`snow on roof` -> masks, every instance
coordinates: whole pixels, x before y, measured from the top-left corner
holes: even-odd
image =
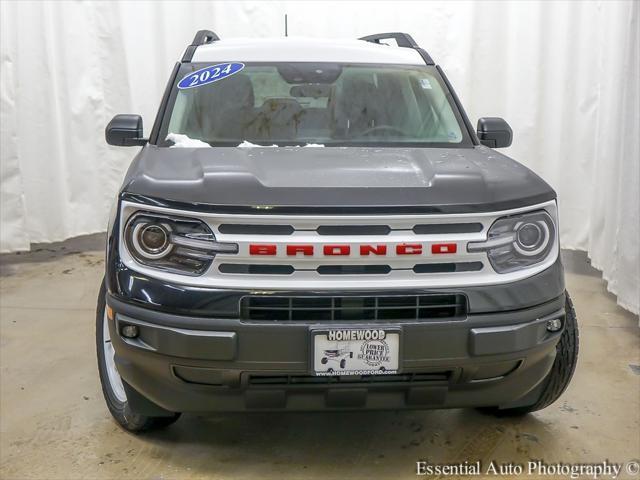
[[[411,48],[383,45],[360,40],[348,39],[344,40],[295,37],[284,37],[267,39],[251,38],[243,38],[225,39],[197,47],[191,62],[224,62],[228,61],[251,62],[323,62],[389,64],[425,65],[424,61],[417,50]]]

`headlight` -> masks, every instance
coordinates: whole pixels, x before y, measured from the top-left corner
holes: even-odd
[[[143,265],[184,274],[197,275],[204,273],[211,264],[217,253],[238,253],[238,245],[233,243],[224,243],[216,242],[215,236],[207,225],[200,220],[142,212],[138,212],[131,216],[126,225],[124,236],[127,248],[134,259]]]
[[[556,240],[556,228],[552,218],[545,210],[529,213],[500,218],[489,228],[487,241],[469,243],[467,248],[469,252],[485,251],[492,266],[497,273],[507,273],[537,264],[545,260],[552,250]]]

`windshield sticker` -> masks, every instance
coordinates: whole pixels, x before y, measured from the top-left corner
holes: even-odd
[[[222,63],[207,67],[188,74],[178,83],[178,89],[186,89],[193,88],[212,83],[221,80],[237,73],[243,69],[245,65],[242,63],[233,62],[229,63]]]
[[[432,89],[431,83],[430,83],[429,79],[425,78],[421,78],[420,81],[421,87],[424,89]]]

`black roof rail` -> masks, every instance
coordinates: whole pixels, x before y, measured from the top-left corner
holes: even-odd
[[[387,33],[384,33],[369,35],[358,39],[374,43],[380,44],[382,40],[391,39],[395,39],[399,47],[412,48],[418,48],[417,44],[414,40],[409,34],[400,32],[391,32]]]
[[[220,39],[217,34],[209,30],[199,30],[196,34],[191,44],[187,48],[183,56],[182,62],[190,62],[192,59],[196,49],[199,46],[212,43],[215,41],[221,40]]]
[[[378,44],[382,44],[381,40],[394,39],[399,47],[416,49],[427,65],[435,65],[435,63],[426,51],[420,47],[418,45],[413,38],[409,34],[400,32],[390,32],[386,33],[382,33],[365,36],[358,39],[361,40]]]

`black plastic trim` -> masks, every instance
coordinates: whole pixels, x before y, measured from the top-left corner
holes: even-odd
[[[158,137],[169,100],[180,67],[180,63],[176,62],[164,91],[158,111],[149,138],[149,143],[157,145]]]
[[[197,46],[190,45],[188,45],[181,60],[182,63],[190,63],[194,55],[197,48]]]
[[[391,228],[386,225],[321,225],[316,229],[317,235],[329,235],[327,236],[336,235],[389,235]]]
[[[467,129],[469,135],[474,145],[480,145],[480,143],[475,130],[468,117],[463,107],[461,102],[447,77],[442,69],[439,65],[436,65],[436,69],[440,74],[447,88],[450,93]]]
[[[194,202],[185,202],[159,198],[126,192],[121,193],[121,199],[140,204],[198,212],[232,214],[277,215],[281,214],[302,215],[316,215],[323,214],[338,215],[367,214],[378,216],[385,214],[448,214],[493,212],[535,205],[556,199],[553,189],[540,194],[511,200],[479,204],[431,205],[405,205],[383,206],[374,205],[368,206],[316,206],[312,205],[270,206],[266,208],[261,205],[219,205]]]
[[[257,264],[244,264],[224,263],[219,265],[218,269],[221,273],[230,274],[241,274],[264,275],[289,275],[294,273],[295,269],[290,265],[279,265]]]
[[[114,309],[117,314],[164,327],[200,330],[231,331],[237,330],[242,323],[238,313],[234,316],[221,316],[217,317],[188,314],[186,312],[178,313],[150,309],[144,306],[127,302],[112,294],[107,294],[107,304]],[[564,305],[565,299],[565,293],[546,302],[515,309],[508,309],[497,311],[470,312],[467,317],[468,325],[477,324],[476,319],[481,323],[485,321],[491,321],[496,326],[502,324],[511,325],[531,320],[530,313],[532,309],[542,309],[548,311],[546,314],[557,311]],[[432,323],[459,325],[461,321],[448,318],[439,322],[433,321]],[[332,292],[337,296],[344,296],[344,292]],[[374,294],[371,292],[361,292],[357,295]],[[414,295],[422,293],[414,291],[407,294]],[[280,296],[282,292],[273,292]],[[274,324],[266,328],[279,326]],[[287,292],[291,294],[301,294],[299,293]],[[248,292],[249,295],[256,292]]]
[[[434,61],[428,53],[422,48],[416,48],[416,49],[423,59],[427,65],[435,65]]]
[[[394,39],[399,47],[416,49],[427,65],[435,65],[435,63],[427,52],[417,44],[413,38],[409,34],[401,32],[390,32],[386,33],[380,33],[361,37],[358,39],[373,43],[381,44],[381,40]]]
[[[461,272],[478,271],[483,268],[483,263],[478,261],[476,262],[462,262],[440,263],[436,263],[418,264],[413,267],[413,271],[418,274],[427,273],[454,273]]]
[[[181,61],[184,63],[189,63],[192,59],[195,52],[198,46],[212,43],[215,41],[221,40],[220,39],[217,34],[209,30],[199,30],[196,34],[192,42],[186,49]]]
[[[390,32],[384,33],[374,34],[358,38],[362,40],[373,43],[381,44],[381,40],[392,39],[396,40],[398,46],[406,48],[418,48],[418,46],[414,39],[409,34],[401,32]]]
[[[198,46],[212,43],[221,39],[219,37],[216,33],[209,30],[198,30],[190,46]]]
[[[389,265],[322,265],[316,268],[318,274],[323,275],[382,275],[390,273],[392,269]]]

